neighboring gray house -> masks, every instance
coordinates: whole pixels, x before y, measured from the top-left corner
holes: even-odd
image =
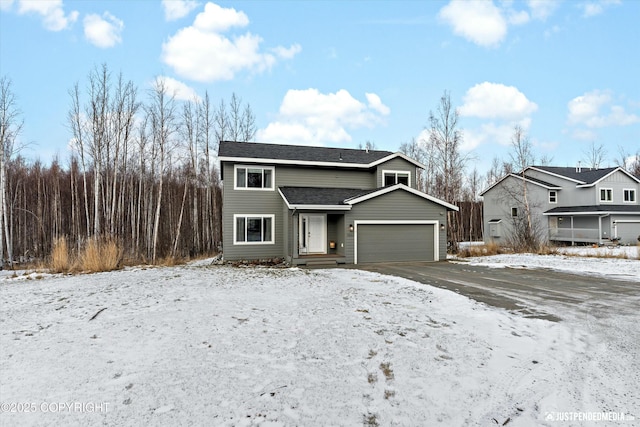
[[[436,261],[446,259],[446,210],[459,210],[454,206],[416,190],[416,171],[424,165],[402,154],[385,151],[346,149],[253,143],[220,142],[219,157],[223,182],[223,251],[225,260],[284,258],[293,264],[324,263],[356,263],[391,261]]]
[[[523,195],[526,189],[534,224],[540,237],[547,242],[586,243],[603,244],[609,242],[636,245],[640,234],[640,180],[622,168],[618,167],[596,169],[540,166],[533,166],[525,168],[524,173],[508,175],[481,193],[484,199],[483,215],[484,227],[484,242],[507,243],[515,223],[524,214]]]

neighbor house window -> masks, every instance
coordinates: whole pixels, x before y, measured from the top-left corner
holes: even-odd
[[[410,172],[402,171],[383,171],[383,186],[389,186],[398,184],[402,184],[410,186]]]
[[[600,191],[600,201],[603,202],[611,202],[613,198],[612,197],[612,189],[606,188],[601,188]]]
[[[511,216],[513,217],[517,217],[518,215],[518,208],[516,207],[512,207],[511,210]]]
[[[274,244],[274,233],[273,229],[274,219],[274,215],[234,215],[234,244]]]
[[[241,166],[235,165],[235,189],[274,190],[274,167],[257,167]]]
[[[635,203],[636,201],[636,190],[634,189],[624,189],[623,192],[624,196],[623,197],[623,201],[626,203]]]
[[[558,203],[557,202],[557,191],[553,190],[550,190],[549,193],[549,203],[554,204]]]

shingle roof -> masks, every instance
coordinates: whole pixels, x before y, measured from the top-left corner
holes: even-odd
[[[583,213],[606,213],[610,212],[621,213],[640,214],[640,205],[597,205],[595,206],[582,206],[560,207],[553,208],[545,212],[545,214],[558,214]]]
[[[533,177],[526,175],[525,176],[526,180],[537,183],[541,185],[546,187],[557,188],[561,188],[561,187],[555,184],[550,183]]]
[[[345,200],[358,196],[364,195],[379,189],[366,190],[360,189],[336,188],[297,187],[292,187],[284,186],[279,188],[280,191],[290,205],[316,205],[331,206],[346,205]]]
[[[551,173],[565,177],[588,184],[592,184],[615,170],[618,167],[603,168],[599,169],[581,168],[579,172],[576,167],[563,167],[541,166],[531,166],[534,168]]]
[[[219,147],[219,157],[267,159],[273,159],[293,161],[344,163],[367,165],[394,154],[389,151],[351,149],[339,148],[316,147],[292,145],[286,145],[259,143],[221,141]]]

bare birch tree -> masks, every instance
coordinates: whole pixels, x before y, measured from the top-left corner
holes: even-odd
[[[583,152],[585,164],[588,167],[596,169],[600,167],[603,164],[607,154],[605,147],[601,144],[596,145],[596,143],[592,142],[587,149]]]
[[[13,266],[13,246],[11,221],[7,203],[7,167],[13,156],[22,148],[22,144],[17,141],[23,127],[23,123],[20,110],[18,109],[16,97],[12,89],[12,82],[8,77],[4,76],[0,78],[0,210],[0,269],[4,268],[4,245],[6,240],[7,255],[9,264]]]
[[[433,194],[449,203],[454,204],[460,200],[463,181],[464,172],[468,158],[460,152],[463,139],[462,131],[458,127],[459,114],[456,108],[451,104],[450,93],[446,91],[442,96],[435,112],[430,111],[428,128],[429,138],[424,142],[428,155],[433,159],[434,177]],[[449,227],[447,228],[449,241],[455,251],[460,237],[454,220],[454,212],[449,211],[447,215]]]
[[[147,108],[150,118],[152,133],[152,141],[158,153],[158,162],[157,166],[158,178],[158,188],[154,220],[152,244],[152,258],[154,262],[156,261],[162,201],[163,194],[164,174],[172,147],[173,139],[173,134],[177,131],[176,116],[176,106],[174,94],[170,94],[166,82],[161,78],[156,78],[150,96],[150,103]]]

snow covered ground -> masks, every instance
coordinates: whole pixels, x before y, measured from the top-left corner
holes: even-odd
[[[463,261],[471,264],[499,268],[544,268],[576,274],[605,276],[612,279],[629,280],[640,280],[640,248],[636,246],[598,247],[594,248],[589,246],[559,247],[560,255],[509,254],[464,258]],[[449,258],[455,262],[456,257]]]
[[[389,276],[355,270],[312,270],[220,267],[200,262],[184,266],[161,268],[135,268],[109,273],[69,276],[38,274],[1,276],[0,287],[0,425],[144,425],[173,426],[406,425],[481,426],[638,425],[631,417],[640,417],[639,372],[640,341],[635,334],[609,350],[603,331],[568,315],[568,321],[554,322],[524,317],[477,303],[456,293]],[[620,316],[607,320],[625,331],[636,331],[640,315],[634,310],[622,310]],[[607,268],[618,272],[626,260],[606,260]],[[486,264],[531,262],[485,257]]]

